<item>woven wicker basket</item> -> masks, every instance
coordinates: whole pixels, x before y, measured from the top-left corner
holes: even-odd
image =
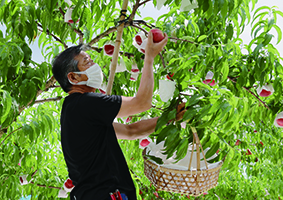
[[[148,179],[152,182],[156,189],[166,191],[178,193],[183,194],[188,194],[194,196],[198,196],[209,190],[217,185],[220,169],[223,163],[221,160],[218,164],[219,165],[215,165],[214,168],[209,169],[207,162],[204,155],[203,149],[201,145],[196,131],[194,127],[191,127],[194,136],[193,143],[193,148],[196,143],[197,159],[197,170],[191,170],[191,165],[193,156],[194,148],[192,149],[190,161],[188,170],[178,170],[166,168],[156,164],[150,160],[146,156],[146,149],[143,150],[144,168],[144,172]],[[206,169],[200,169],[200,151],[199,147],[201,147],[202,152],[206,165]]]

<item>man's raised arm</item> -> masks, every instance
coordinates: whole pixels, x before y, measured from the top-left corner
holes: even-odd
[[[154,58],[162,51],[168,40],[168,37],[165,33],[165,37],[161,42],[157,43],[153,43],[153,36],[151,32],[151,30],[148,35],[148,41],[145,50],[145,55],[143,71],[142,73],[140,85],[136,96],[134,97],[126,97],[122,96],[122,102],[120,110],[117,116],[118,117],[123,117],[136,114],[147,110],[151,107],[154,84],[153,66]]]

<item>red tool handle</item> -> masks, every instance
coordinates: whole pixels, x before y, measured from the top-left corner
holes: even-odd
[[[116,200],[116,198],[114,194],[112,193],[110,193],[111,200]]]
[[[116,199],[119,200],[124,200],[122,198],[119,190],[116,190],[115,195],[116,195]]]

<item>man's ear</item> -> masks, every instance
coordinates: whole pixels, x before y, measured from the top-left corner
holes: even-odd
[[[78,74],[71,72],[69,72],[67,76],[70,81],[74,83],[78,83],[79,82],[79,78]]]

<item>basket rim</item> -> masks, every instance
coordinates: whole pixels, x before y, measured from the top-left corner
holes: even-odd
[[[169,168],[156,164],[149,159],[145,156],[146,149],[145,147],[142,153],[142,156],[144,160],[144,162],[149,163],[147,164],[152,165],[154,166],[160,170],[167,172],[180,173],[184,174],[193,173],[201,173],[199,174],[206,173],[216,171],[217,171],[222,167],[223,163],[223,161],[221,160],[216,167],[209,169],[202,169],[198,170],[198,169],[191,170],[187,170],[173,169]]]

